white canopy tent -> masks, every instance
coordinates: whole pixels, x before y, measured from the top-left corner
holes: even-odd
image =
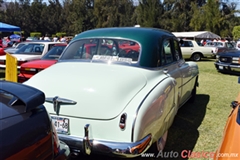
[[[181,38],[190,38],[197,39],[195,38],[200,39],[208,39],[221,38],[220,36],[209,31],[194,31],[190,32],[172,32],[176,37]]]

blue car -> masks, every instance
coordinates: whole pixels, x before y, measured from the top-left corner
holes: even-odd
[[[19,83],[10,82],[6,81],[0,81],[0,148],[0,160],[11,159],[24,159],[28,160],[39,159],[62,159],[60,160],[68,159],[70,153],[69,148],[64,142],[59,141],[56,131],[48,114],[43,104],[45,100],[45,96],[44,93],[32,87],[27,86]]]

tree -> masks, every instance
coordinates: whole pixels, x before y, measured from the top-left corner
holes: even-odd
[[[139,24],[144,27],[151,27],[160,28],[160,23],[162,22],[161,17],[161,16],[163,13],[163,6],[161,2],[162,1],[153,0],[155,1],[149,0],[143,0],[141,1],[140,1],[138,6],[137,6],[134,14],[137,24]]]
[[[232,34],[234,39],[237,40],[240,38],[240,26],[235,26],[233,29]]]
[[[133,2],[130,0],[95,0],[94,11],[94,15],[96,18],[96,28],[106,27],[110,27],[127,26],[135,24],[133,23],[132,23],[131,19],[133,12],[134,7],[133,6]]]

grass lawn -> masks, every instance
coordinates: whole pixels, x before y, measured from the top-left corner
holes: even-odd
[[[187,104],[182,107],[179,111],[169,132],[167,144],[166,143],[165,151],[174,151],[179,153],[179,156],[183,150],[190,150],[194,152],[215,152],[221,141],[223,134],[223,130],[227,120],[229,114],[231,110],[230,105],[231,101],[235,100],[237,96],[240,91],[240,84],[238,84],[238,77],[233,75],[223,74],[217,72],[214,65],[214,60],[204,60],[206,61],[197,62],[199,67],[200,74],[199,75],[199,86],[197,91],[197,95],[195,103],[191,104]],[[183,159],[180,156],[176,159]],[[195,158],[191,157],[188,159],[197,159]],[[205,159],[203,158],[196,158],[199,159]]]

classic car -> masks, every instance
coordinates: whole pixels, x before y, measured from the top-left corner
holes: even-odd
[[[184,59],[190,59],[194,61],[199,61],[203,58],[213,58],[215,56],[216,52],[212,47],[205,47],[198,44],[195,40],[181,39],[180,41],[182,54]]]
[[[238,74],[240,73],[239,70],[240,72],[240,51],[236,50],[232,50],[234,51],[231,51],[220,53],[216,56],[216,62],[214,64],[217,70],[218,71],[223,73],[227,73]]]
[[[67,45],[67,43],[57,43],[59,44],[55,44],[40,60],[36,60],[24,63],[20,66],[20,72],[18,75],[18,82],[22,83],[23,82],[27,80],[40,71],[45,69],[50,66],[56,63],[62,52]]]
[[[70,42],[63,52],[57,63],[38,73],[23,84],[35,87],[43,91],[46,95],[46,106],[55,124],[58,133],[59,139],[67,143],[74,154],[83,153],[90,155],[91,153],[104,154],[129,158],[138,156],[147,151],[151,145],[151,150],[158,151],[162,150],[166,141],[168,130],[172,123],[179,108],[188,101],[193,102],[196,95],[199,71],[196,62],[187,62],[183,59],[178,39],[170,32],[163,30],[152,28],[130,27],[118,27],[114,28],[104,28],[91,30],[80,33]],[[123,47],[122,44],[127,42],[127,47]]]
[[[58,42],[44,42],[38,41],[36,42],[29,42],[25,45],[23,46],[19,49],[13,54],[12,55],[17,58],[18,64],[18,69],[20,68],[21,64],[25,63],[29,61],[41,59],[41,57],[47,53],[55,44],[60,43]],[[5,69],[6,67],[6,56],[0,56],[0,68]]]
[[[56,130],[49,115],[46,110],[43,104],[45,100],[45,96],[43,92],[40,91],[35,88],[24,85],[23,84],[6,81],[0,81],[0,112],[1,110],[0,119],[0,148],[1,152],[0,156],[0,160],[7,160],[23,159],[27,160],[40,159],[49,159],[61,160],[68,159],[70,155],[70,150],[68,146],[63,142],[59,141]]]
[[[239,143],[240,139],[239,134],[240,136],[240,94],[239,94],[236,100],[231,103],[232,110],[227,120],[227,122],[225,126],[223,137],[219,147],[218,148],[215,155],[214,160],[226,160],[239,159],[240,157],[240,150]]]

